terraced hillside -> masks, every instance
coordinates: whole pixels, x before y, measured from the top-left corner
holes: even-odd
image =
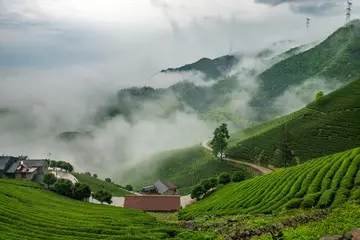
[[[287,168],[283,170],[279,170],[271,174],[261,176],[239,183],[233,183],[223,187],[208,197],[182,210],[179,214],[180,219],[191,219],[198,216],[220,214],[230,215],[235,214],[240,214],[271,213],[278,210],[284,209],[317,207],[322,208],[339,206],[349,199],[360,199],[360,149],[356,148],[343,152],[319,158],[294,167]]]
[[[252,172],[250,169],[238,164],[216,160],[212,154],[200,146],[194,147],[166,152],[155,156],[151,159],[147,161],[149,163],[144,163],[133,168],[123,175],[119,182],[129,183],[138,188],[152,184],[159,179],[172,182],[180,188],[180,193],[187,195],[191,190],[191,188],[203,179],[217,175],[222,172],[234,172],[242,168],[247,174],[248,178],[252,177]]]
[[[24,240],[49,239],[53,240],[62,239],[86,240],[91,239],[122,239],[126,240],[137,239],[141,240],[146,239],[205,239],[206,235],[210,235],[208,239],[213,239],[210,233],[197,233],[183,230],[174,225],[156,221],[155,218],[145,213],[135,210],[109,206],[94,204],[73,200],[43,189],[39,185],[27,182],[3,180],[0,179],[0,239],[13,240],[23,239]]]
[[[258,103],[264,104],[275,97],[280,96],[285,90],[294,85],[298,85],[310,78],[325,78],[329,81],[335,79],[344,82],[355,79],[359,75],[360,67],[360,63],[358,60],[360,56],[360,20],[354,20],[339,29],[325,40],[313,48],[306,51],[290,57],[276,64],[262,73],[259,77],[262,84],[261,93],[261,98],[257,99]]]
[[[94,192],[101,190],[106,190],[112,193],[113,196],[119,197],[129,195],[133,195],[133,194],[123,189],[112,183],[107,182],[95,177],[91,176],[81,173],[73,173],[74,176],[81,182],[85,183],[90,186],[91,191]]]
[[[273,165],[279,167],[288,166],[303,162],[321,156],[327,155],[360,146],[360,108],[358,103],[360,102],[360,79],[359,79],[336,91],[327,95],[320,101],[312,103],[300,110],[289,115],[276,119],[270,121],[236,133],[231,136],[231,142],[227,154],[230,158],[240,159],[264,165]]]

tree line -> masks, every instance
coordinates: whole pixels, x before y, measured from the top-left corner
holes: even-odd
[[[58,179],[53,173],[49,172],[43,175],[42,180],[48,189],[52,190],[61,195],[69,197],[78,200],[84,200],[88,201],[91,196],[102,204],[105,202],[111,205],[112,201],[112,194],[108,191],[104,190],[100,190],[94,193],[92,193],[90,188],[87,184],[80,182],[73,184],[70,180],[66,179]]]
[[[69,162],[61,161],[50,160],[49,162],[49,166],[54,168],[56,168],[54,167],[63,169],[68,172],[72,172],[74,169],[73,167]]]

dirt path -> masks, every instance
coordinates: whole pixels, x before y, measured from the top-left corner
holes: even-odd
[[[270,169],[259,165],[247,162],[246,162],[239,160],[232,159],[226,158],[224,158],[224,160],[232,162],[241,164],[252,168],[262,173],[263,174],[268,174],[273,172],[274,171]],[[202,142],[201,146],[207,149],[207,150],[212,151],[212,149],[208,144],[208,142],[211,140],[209,140]]]

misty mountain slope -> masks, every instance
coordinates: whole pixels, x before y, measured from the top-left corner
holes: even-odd
[[[319,208],[336,207],[342,206],[347,200],[359,200],[359,177],[358,170],[360,166],[360,149],[356,148],[347,151],[321,157],[299,165],[254,178],[249,180],[238,183],[232,183],[224,186],[206,198],[180,211],[179,216],[180,219],[192,219],[199,216],[221,214],[225,215],[248,214],[247,217],[251,217],[254,214],[267,214],[282,210],[299,208],[308,209],[315,207]]]
[[[311,49],[288,58],[276,64],[258,76],[261,83],[261,98],[257,99],[258,103],[263,104],[282,94],[287,89],[291,86],[300,84],[310,78],[326,78],[328,81],[335,80],[343,82],[347,82],[356,78],[360,69],[360,63],[358,59],[360,58],[360,20],[354,20],[339,29],[318,45]]]
[[[96,177],[90,176],[83,173],[73,173],[73,174],[80,182],[88,184],[93,193],[94,192],[101,190],[106,190],[110,192],[114,196],[119,197],[129,195],[133,195],[133,194],[123,189],[112,183],[107,182]]]
[[[223,172],[227,172],[231,173],[241,169],[247,173],[248,178],[252,177],[252,170],[240,165],[229,162],[221,161],[217,159],[205,149],[200,146],[194,147],[170,151],[158,154],[154,156],[150,159],[143,163],[138,164],[131,169],[122,174],[120,179],[116,179],[117,181],[131,184],[137,188],[153,184],[157,180],[171,181],[179,187],[181,193],[185,195],[191,191],[191,187],[197,184],[203,179],[217,175]]]
[[[238,132],[233,135],[227,153],[229,157],[242,159],[264,165],[273,165],[279,167],[294,165],[318,157],[360,146],[360,108],[358,103],[360,102],[360,79],[349,84],[342,88],[327,95],[321,100],[310,104],[304,108],[292,114],[276,119],[270,121],[246,130],[243,132]]]
[[[88,203],[83,201],[74,200],[44,189],[38,184],[31,184],[27,181],[15,180],[8,180],[0,179],[0,239],[12,240],[25,239],[59,240],[70,239],[109,239],[130,240],[153,239],[216,239],[211,237],[212,233],[204,233],[185,230],[173,224],[157,221],[154,217],[139,210]]]
[[[184,72],[189,71],[198,71],[204,74],[205,76],[205,80],[216,79],[222,76],[226,72],[241,61],[241,56],[227,55],[212,59],[206,58],[202,58],[196,62],[189,64],[187,64],[178,68],[169,68],[160,72],[165,73]]]

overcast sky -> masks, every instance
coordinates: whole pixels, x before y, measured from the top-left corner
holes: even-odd
[[[139,69],[144,65],[151,65],[155,69],[179,65],[194,61],[203,56],[214,57],[228,53],[230,40],[233,44],[233,49],[239,51],[261,48],[276,41],[309,37],[315,39],[324,36],[343,24],[345,16],[345,1],[339,0],[313,1],[307,0],[172,0],[18,0],[0,0],[0,65],[7,67],[46,67],[108,63],[117,63],[120,67],[123,62],[138,64]],[[310,31],[305,32],[305,18],[308,16],[312,18]]]

